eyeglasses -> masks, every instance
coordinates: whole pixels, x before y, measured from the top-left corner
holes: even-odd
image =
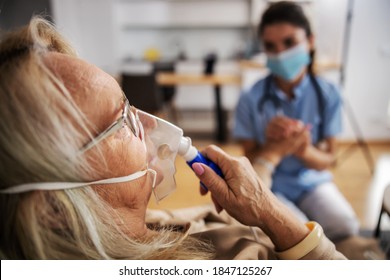
[[[111,124],[109,127],[99,134],[87,144],[83,146],[80,152],[83,153],[90,149],[106,138],[122,128],[125,123],[128,126],[134,135],[139,138],[144,139],[144,133],[142,124],[138,116],[136,108],[130,105],[128,100],[124,97],[124,106],[123,111],[121,117]]]

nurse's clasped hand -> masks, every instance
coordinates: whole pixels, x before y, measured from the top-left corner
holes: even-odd
[[[300,131],[303,127],[304,125],[302,121],[294,119],[284,116],[277,116],[273,118],[272,118],[268,124],[266,128],[266,139],[271,140],[280,140],[284,138],[288,138],[291,134],[292,133]]]
[[[266,139],[266,146],[273,146],[277,145],[283,146],[286,142],[290,144],[288,151],[284,155],[288,155],[292,154],[298,157],[303,157],[306,150],[312,143],[311,138],[311,132],[310,134],[311,125],[305,125],[302,121],[290,118],[283,116],[277,116],[272,119],[269,123],[266,129],[265,135]],[[290,139],[290,141],[286,140]]]

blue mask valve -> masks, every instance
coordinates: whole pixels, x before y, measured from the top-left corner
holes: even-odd
[[[208,159],[204,156],[193,146],[192,147],[192,142],[190,138],[188,137],[182,137],[179,148],[178,154],[182,156],[188,165],[192,168],[192,164],[198,162],[206,165],[213,169],[216,174],[223,178],[223,174],[221,170],[215,163]],[[207,187],[201,182],[202,186],[207,190]]]

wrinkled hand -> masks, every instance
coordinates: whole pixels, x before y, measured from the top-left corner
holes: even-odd
[[[304,125],[301,121],[293,119],[283,116],[276,116],[270,121],[266,128],[265,134],[267,142],[268,141],[280,141],[280,140],[288,138],[293,134],[300,131],[304,126]]]
[[[242,223],[251,226],[261,226],[264,216],[270,213],[272,196],[270,190],[265,186],[257,175],[247,157],[234,157],[227,154],[218,147],[211,145],[204,150],[203,154],[218,165],[224,174],[224,178],[220,177],[209,167],[200,163],[194,163],[192,167],[200,180],[202,181],[211,193],[214,203],[216,203],[217,210],[225,209],[230,215]]]

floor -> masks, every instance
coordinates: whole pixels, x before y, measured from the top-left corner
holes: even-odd
[[[383,192],[386,186],[390,184],[390,143],[369,144],[369,149],[372,155],[374,164],[372,173],[362,149],[355,145],[353,147],[353,153],[346,157],[339,160],[340,163],[332,170],[337,184],[342,192],[352,205],[358,216],[361,223],[361,227],[365,229],[372,229],[376,226],[383,196]],[[342,156],[344,150],[351,148],[351,145],[340,145],[339,152]],[[389,229],[390,225],[388,217],[383,217],[384,222],[383,226]]]
[[[338,164],[331,170],[334,175],[334,180],[342,192],[355,210],[360,221],[362,229],[373,229],[377,221],[381,203],[383,190],[386,184],[390,183],[390,142],[383,143],[373,143],[369,145],[369,150],[375,164],[373,174],[360,146],[346,143],[340,143],[338,151]],[[149,206],[151,208],[156,208],[160,209],[188,207],[211,202],[209,195],[202,197],[199,193],[199,182],[197,178],[186,164],[181,158],[177,158],[176,162],[177,174],[176,172],[177,191],[162,201],[158,205],[152,197]],[[238,156],[243,153],[237,144],[231,143],[219,145],[230,154]],[[208,140],[197,140],[193,138],[193,142],[200,150],[214,141]],[[387,217],[384,217],[384,228],[390,224]]]

